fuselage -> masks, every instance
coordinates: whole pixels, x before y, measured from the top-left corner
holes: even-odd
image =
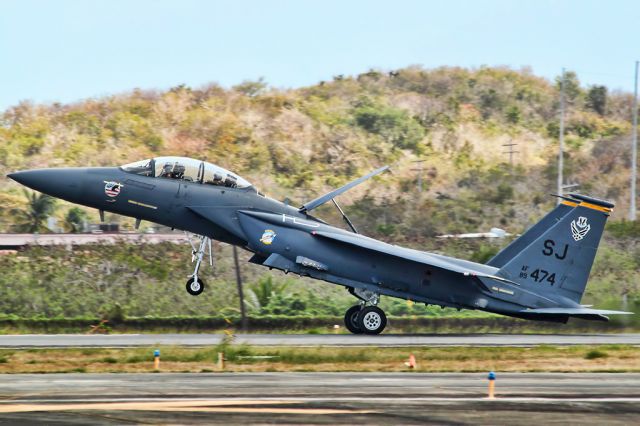
[[[449,263],[453,266],[492,275],[499,269],[494,267],[391,245],[329,225],[295,208],[261,194],[252,186],[242,188],[210,185],[201,182],[134,174],[117,167],[101,168],[75,168],[34,170],[12,174],[12,178],[36,190],[82,205],[168,226],[239,246],[254,253],[253,263],[322,280],[354,289],[362,289],[384,295],[444,306],[485,310],[502,313],[516,312],[527,306],[552,304],[543,297],[505,284],[503,293],[486,288],[481,278],[431,266],[422,261],[436,260]],[[333,235],[353,240],[356,244],[346,244],[330,238],[323,238],[320,234]],[[368,246],[377,248],[369,251]]]

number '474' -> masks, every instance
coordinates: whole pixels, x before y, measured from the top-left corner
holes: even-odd
[[[534,281],[540,283],[545,281],[550,283],[552,285],[556,284],[555,283],[556,275],[555,273],[551,273],[551,275],[548,271],[541,269],[537,269],[531,273],[530,277],[534,279]]]

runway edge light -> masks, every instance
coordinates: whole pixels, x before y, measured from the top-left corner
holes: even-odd
[[[495,399],[495,386],[496,374],[492,371],[490,371],[488,375],[489,384],[488,391],[488,399]]]

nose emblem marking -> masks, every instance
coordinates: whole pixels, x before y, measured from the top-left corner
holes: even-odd
[[[117,197],[120,193],[123,185],[121,183],[113,181],[104,181],[105,185],[104,190],[106,195],[113,198]]]

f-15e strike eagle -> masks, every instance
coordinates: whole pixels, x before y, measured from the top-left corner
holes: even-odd
[[[383,167],[296,208],[267,197],[238,175],[210,163],[184,157],[158,157],[117,167],[40,169],[15,172],[8,175],[13,180],[41,192],[99,210],[102,219],[106,211],[137,218],[136,225],[145,220],[200,235],[199,248],[194,246],[195,270],[185,286],[191,295],[202,294],[205,284],[198,274],[205,250],[212,239],[239,246],[253,253],[250,262],[344,286],[359,302],[345,312],[345,325],[352,333],[378,334],[386,327],[386,315],[377,305],[382,295],[459,309],[476,309],[521,318],[565,323],[572,317],[593,320],[608,320],[607,315],[628,312],[597,310],[580,304],[606,221],[614,207],[612,203],[576,193],[563,197],[561,203],[521,236],[513,241],[486,264],[482,264],[388,244],[359,234],[335,200],[338,195],[387,169]],[[330,200],[336,205],[351,230],[335,227],[311,215],[314,209]]]

